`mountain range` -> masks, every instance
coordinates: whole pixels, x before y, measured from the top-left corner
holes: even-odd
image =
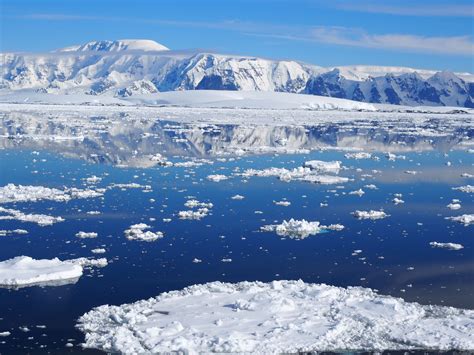
[[[326,68],[289,60],[272,60],[254,57],[217,54],[206,52],[173,51],[158,43],[150,40],[119,40],[115,41],[94,41],[45,53],[0,53],[0,91],[12,92],[30,90],[47,94],[74,94],[103,95],[121,98],[137,95],[151,95],[158,92],[185,90],[221,90],[279,92],[297,93],[340,98],[369,103],[379,103],[414,106],[443,106],[474,107],[474,75],[469,73],[455,73],[447,71],[435,71],[398,67],[364,66],[347,66]]]

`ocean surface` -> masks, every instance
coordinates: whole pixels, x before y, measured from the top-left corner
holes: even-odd
[[[90,257],[107,257],[109,266],[88,270],[76,283],[59,286],[38,286],[15,289],[0,288],[0,331],[10,331],[11,335],[0,339],[0,353],[95,353],[80,347],[83,337],[75,326],[78,317],[98,305],[128,303],[194,284],[218,280],[228,282],[287,279],[341,286],[361,286],[376,289],[381,294],[396,296],[408,301],[474,309],[474,228],[445,218],[474,213],[473,195],[452,188],[473,184],[473,179],[462,174],[474,174],[472,151],[461,143],[471,139],[472,132],[461,131],[441,138],[400,135],[393,137],[385,131],[367,130],[347,135],[342,147],[335,127],[305,128],[296,135],[294,127],[278,128],[278,135],[264,151],[252,140],[242,141],[236,149],[223,151],[239,131],[236,127],[205,127],[205,137],[187,127],[160,121],[142,131],[139,125],[126,133],[95,130],[93,138],[71,132],[66,136],[59,126],[34,135],[4,120],[0,154],[0,187],[9,183],[57,188],[106,188],[114,184],[140,184],[139,188],[108,188],[103,197],[58,202],[52,201],[5,203],[1,207],[62,217],[66,220],[48,227],[14,220],[0,220],[0,230],[26,229],[29,234],[0,237],[0,262],[23,254],[38,259]],[[314,159],[326,161],[341,161],[344,168],[336,175],[351,178],[347,183],[326,185],[297,181],[283,181],[275,177],[244,177],[240,174],[247,169],[296,168]],[[261,226],[280,223],[291,218],[345,225],[343,231],[328,231],[299,240],[261,231]],[[153,242],[126,240],[124,230],[137,223],[145,223],[164,234],[163,238]],[[183,220],[178,217],[178,211],[189,210],[184,204],[191,199],[214,204],[208,215],[200,220]],[[142,158],[158,152],[170,162],[195,162],[196,167],[164,166]],[[359,220],[351,214],[357,210],[382,210],[390,216],[379,220]],[[370,151],[370,159],[350,159],[345,156],[350,147],[349,139],[358,150]],[[460,251],[430,247],[432,241],[458,243],[464,246]],[[325,142],[324,148],[309,144],[287,146],[289,142],[313,135],[314,142]],[[80,239],[74,235],[80,231],[99,233],[96,239]],[[452,199],[459,199],[462,207],[457,211],[447,208]],[[217,182],[207,179],[212,174],[226,175],[228,179]],[[101,177],[99,183],[89,184],[85,179],[92,176]],[[106,254],[94,255],[90,250],[105,247]],[[404,203],[394,204],[395,194],[400,194]],[[394,160],[388,160],[387,151],[400,156]],[[290,201],[290,206],[278,206],[275,201]],[[361,196],[349,193],[360,189],[366,193]],[[262,128],[261,137],[269,133]],[[231,199],[238,194],[244,199]]]

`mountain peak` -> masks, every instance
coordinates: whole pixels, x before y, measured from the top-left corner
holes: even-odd
[[[109,52],[116,52],[128,50],[149,51],[160,51],[169,50],[168,48],[152,40],[138,39],[124,39],[120,40],[116,40],[112,41],[108,40],[94,41],[88,42],[84,44],[63,48],[58,50],[58,52],[92,51]]]

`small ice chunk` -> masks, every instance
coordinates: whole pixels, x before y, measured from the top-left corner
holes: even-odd
[[[369,210],[371,211],[363,211],[357,210],[351,214],[358,219],[373,219],[371,220],[382,219],[387,217],[390,216],[383,211]]]
[[[144,223],[140,223],[136,224],[130,226],[129,229],[124,230],[125,237],[129,240],[137,240],[142,241],[151,242],[155,241],[164,237],[164,235],[162,232],[158,232],[144,231],[152,227]]]
[[[464,248],[463,245],[455,243],[448,243],[434,242],[436,241],[428,243],[433,247],[436,248],[442,248],[452,250],[459,250]]]

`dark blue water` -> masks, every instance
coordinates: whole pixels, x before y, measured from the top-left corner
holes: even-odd
[[[79,316],[98,305],[127,303],[193,284],[217,280],[231,282],[250,280],[296,279],[339,286],[361,286],[377,289],[381,293],[423,303],[474,308],[474,228],[450,221],[443,217],[474,212],[472,195],[451,189],[473,181],[459,176],[464,172],[473,173],[472,154],[459,151],[443,152],[408,153],[406,160],[389,161],[380,153],[380,160],[346,160],[343,153],[331,151],[279,156],[268,155],[245,157],[189,169],[170,167],[156,167],[145,169],[120,168],[68,158],[46,151],[34,156],[31,150],[0,150],[0,186],[10,183],[54,187],[85,187],[83,178],[93,175],[104,177],[97,187],[105,187],[112,183],[136,183],[152,186],[153,192],[144,192],[140,189],[109,189],[102,198],[73,200],[67,203],[47,201],[1,205],[28,213],[42,213],[66,218],[65,222],[45,227],[14,221],[0,221],[0,229],[24,228],[30,232],[26,235],[0,237],[0,261],[24,254],[38,259],[58,257],[64,259],[93,255],[91,249],[105,247],[110,265],[87,273],[75,284],[55,287],[33,287],[16,290],[0,289],[0,331],[11,331],[11,336],[0,339],[0,354],[48,351],[55,353],[81,352],[82,335],[73,328]],[[310,159],[341,160],[348,169],[339,174],[355,179],[341,187],[300,182],[283,182],[273,177],[253,177],[245,181],[239,176],[217,183],[206,180],[208,174],[231,174],[235,168],[296,167]],[[275,234],[258,232],[261,226],[290,218],[319,221],[323,224],[342,223],[345,227],[344,231],[319,234],[303,240],[283,239]],[[179,220],[176,215],[190,196],[215,204],[211,214],[200,221]],[[166,237],[152,243],[129,241],[122,234],[129,226],[141,222],[151,225],[153,231],[162,231]],[[381,209],[391,216],[382,220],[357,220],[350,214],[355,210]],[[430,248],[429,241],[463,243],[464,249],[457,251]],[[74,237],[79,230],[99,233],[99,238],[85,240]],[[461,200],[462,208],[454,212],[445,207],[454,197]],[[405,203],[397,206],[392,203],[393,193],[402,193]],[[285,198],[292,203],[289,207],[275,206],[273,201]],[[361,187],[367,193],[361,197],[346,194]],[[245,195],[245,200],[231,200],[234,194]],[[364,189],[365,184],[376,184],[377,190]],[[404,170],[418,170],[418,175],[405,174]],[[102,211],[101,215],[87,215],[92,210]],[[31,331],[25,333],[18,329],[26,325]],[[232,258],[232,263],[222,263],[222,258]],[[67,342],[73,343],[75,348],[64,348]],[[161,222],[163,218],[173,218],[170,223]],[[202,263],[192,263],[193,258],[201,259]],[[361,253],[352,256],[353,251],[361,249]],[[328,207],[320,207],[320,203],[328,203]]]

